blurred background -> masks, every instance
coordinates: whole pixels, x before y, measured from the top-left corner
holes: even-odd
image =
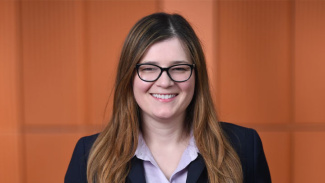
[[[274,183],[294,183],[325,182],[325,15],[325,1],[321,0],[0,0],[0,183],[53,183],[62,182],[76,142],[80,137],[98,132],[102,129],[110,115],[113,94],[112,90],[118,58],[124,39],[133,24],[143,16],[160,11],[180,13],[190,21],[201,40],[206,54],[212,92],[221,120],[256,129],[261,136]]]

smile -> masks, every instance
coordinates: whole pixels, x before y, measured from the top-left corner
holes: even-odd
[[[176,96],[176,94],[152,94],[153,97],[160,99],[168,99],[172,98]]]

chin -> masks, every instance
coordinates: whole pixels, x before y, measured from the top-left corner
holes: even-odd
[[[156,115],[154,116],[158,119],[165,120],[173,118],[173,116],[171,115]]]
[[[175,115],[168,112],[162,112],[164,113],[154,114],[154,116],[158,119],[164,119],[164,120],[173,118]]]

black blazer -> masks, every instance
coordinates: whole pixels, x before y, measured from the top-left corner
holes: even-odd
[[[228,123],[221,122],[222,129],[240,158],[242,166],[244,178],[244,183],[271,183],[271,178],[267,162],[264,153],[261,140],[259,136],[255,130]],[[67,171],[65,177],[65,183],[87,183],[87,178],[86,173],[88,154],[91,147],[98,135],[98,134],[90,136],[84,137],[79,140],[75,148]],[[199,154],[198,158],[189,164],[187,179],[186,183],[202,183],[207,182],[207,170],[203,158]],[[142,160],[135,157],[131,161],[131,168],[126,181],[128,183],[146,183],[145,178]]]

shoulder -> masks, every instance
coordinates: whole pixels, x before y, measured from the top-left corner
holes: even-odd
[[[92,146],[97,138],[99,134],[93,134],[95,135],[85,136],[79,139],[75,147],[73,155],[82,155],[87,161],[89,153],[89,152]]]
[[[93,144],[97,138],[99,134],[93,134],[95,135],[87,136],[83,137],[79,139],[74,149],[68,168],[65,177],[65,183],[82,183],[87,182],[87,178],[86,174],[87,170],[87,163],[89,152]]]
[[[232,123],[224,122],[220,122],[220,125],[223,130],[227,133],[238,133],[242,135],[244,135],[244,133],[251,133],[256,130],[249,128],[237,125]]]
[[[256,130],[249,128],[244,127],[229,123],[221,122],[220,121],[220,125],[227,139],[231,144],[237,153],[241,161],[244,175],[245,182],[267,182],[265,183],[271,182],[270,174],[268,166],[264,152],[262,142]]]
[[[256,130],[250,128],[244,127],[230,123],[224,122],[220,122],[220,125],[225,135],[231,143],[235,146],[241,146],[241,144],[249,142],[251,142],[251,140],[255,138],[259,138],[258,134],[256,131]]]
[[[77,144],[77,146],[80,145],[84,147],[85,151],[88,151],[88,153],[91,148],[93,144],[97,138],[99,134],[92,134],[94,135],[87,136],[80,138]]]
[[[75,147],[74,151],[73,156],[75,155],[80,156],[86,160],[88,159],[88,156],[91,148],[97,138],[99,134],[93,134],[95,135],[85,136],[79,139]]]
[[[229,123],[224,122],[220,122],[220,125],[223,131],[225,136],[232,146],[236,151],[240,157],[241,159],[244,155],[246,160],[248,158],[245,156],[252,154],[255,148],[260,148],[260,146],[262,146],[260,138],[256,130]],[[258,141],[258,144],[255,143]],[[254,147],[257,146],[259,147]]]

